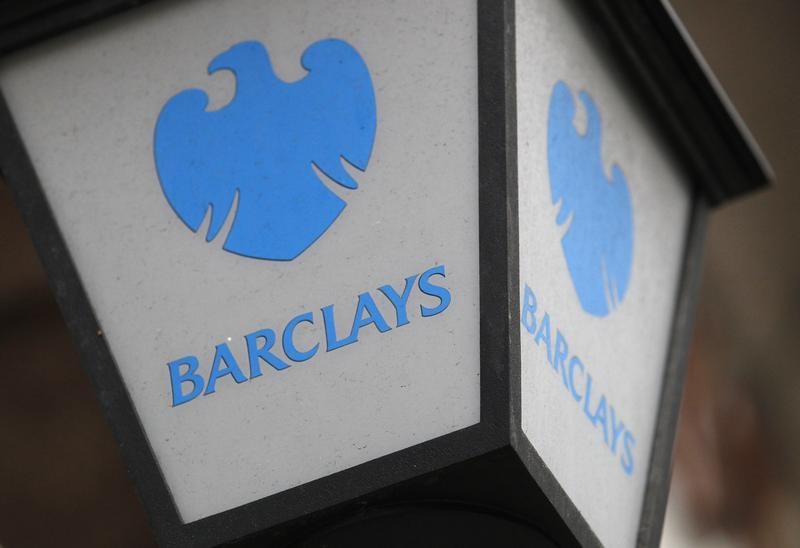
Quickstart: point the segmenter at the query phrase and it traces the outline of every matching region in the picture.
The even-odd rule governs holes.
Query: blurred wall
[[[705,535],[748,546],[800,547],[800,362],[800,139],[800,62],[800,2],[793,0],[745,1],[673,0],[673,5],[772,164],[776,177],[773,189],[726,206],[713,215],[707,243],[706,266],[678,438],[673,491],[687,506],[696,542]]]
[[[25,547],[136,547],[154,544],[141,506],[128,479],[117,447],[103,418],[90,381],[80,367],[78,355],[47,285],[45,277],[6,185],[0,180],[0,357],[0,545],[6,548]]]
[[[693,544],[718,534],[741,545],[764,547],[800,546],[800,414],[796,402],[800,388],[800,215],[800,110],[796,99],[800,86],[800,2],[793,0],[676,0],[673,4],[776,169],[776,188],[716,211],[709,234],[706,269],[678,439],[674,482],[682,514],[689,516],[678,525],[691,530],[679,538]],[[47,286],[45,279],[6,186],[0,182],[0,379],[0,543],[7,548],[59,546],[147,546],[153,544],[143,511],[126,476],[121,459]]]

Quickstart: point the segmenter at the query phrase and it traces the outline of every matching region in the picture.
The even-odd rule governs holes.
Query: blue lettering
[[[550,320],[549,314],[546,311],[540,323],[539,329],[534,340],[538,346],[541,341],[545,341],[546,351],[546,356],[549,363],[553,364],[551,349]]]
[[[207,386],[204,395],[215,393],[216,380],[230,374],[234,379],[237,384],[247,381],[247,379],[239,367],[234,357],[226,343],[222,343],[217,345]]]
[[[526,283],[524,290],[523,303],[521,317],[521,323],[530,334],[533,335],[536,329],[536,321],[535,314],[537,310],[537,303],[535,295],[528,285]]]
[[[582,375],[586,372],[583,364],[577,356],[573,356],[569,363],[569,380],[570,390],[575,401],[580,403],[582,396],[576,389],[574,374],[576,366],[579,366]]]
[[[564,386],[569,389],[565,360],[568,354],[568,350],[567,343],[560,331],[556,329],[557,334],[553,367],[558,371],[560,370]]]
[[[545,353],[548,362],[560,377],[574,401],[580,405],[582,413],[595,429],[602,428],[604,442],[613,457],[618,455],[620,446],[624,447],[619,458],[622,468],[627,475],[633,474],[634,466],[634,457],[633,453],[636,441],[632,433],[627,428],[608,398],[595,384],[592,376],[583,362],[577,355],[571,355],[567,339],[556,325],[551,325],[552,319],[547,311],[542,310],[542,316],[537,317],[538,305],[536,296],[529,286],[525,283],[521,300],[520,321],[525,330],[532,336],[534,341]],[[555,341],[551,338],[555,329]]]
[[[353,339],[349,342],[357,342],[360,329],[373,323],[380,333],[388,332],[391,329],[385,321],[371,295],[365,292],[359,295],[359,299],[354,317],[353,325],[348,339]],[[363,312],[367,312],[367,316],[363,317]]]
[[[436,315],[444,311],[449,305],[451,301],[451,293],[444,287],[435,285],[430,282],[430,278],[436,274],[446,278],[444,265],[438,265],[427,270],[421,274],[418,282],[418,286],[421,292],[427,295],[439,298],[439,304],[432,308],[421,305],[420,309],[422,317],[427,317]]]
[[[398,294],[394,288],[389,285],[384,285],[377,289],[384,294],[395,308],[396,318],[396,327],[408,324],[407,305],[410,294],[413,288],[413,284],[417,277],[416,273],[415,275],[405,278],[405,285],[402,295]]]
[[[258,377],[262,375],[260,364],[260,360],[263,360],[277,370],[283,370],[289,367],[282,359],[272,353],[271,350],[275,342],[275,332],[271,329],[263,329],[249,334],[244,337],[247,349],[250,372],[250,379]],[[264,343],[260,348],[258,345],[258,339],[263,339]]]
[[[624,437],[624,453],[621,458],[621,462],[623,470],[629,476],[633,474],[634,468],[633,448],[635,447],[636,441],[633,435],[630,431],[626,431]]]
[[[355,340],[352,335],[341,340],[337,340],[337,336],[334,319],[334,305],[329,305],[322,308],[326,339],[326,352],[329,352],[355,342]]]
[[[172,389],[173,408],[192,400],[201,393],[204,386],[204,381],[202,377],[196,373],[199,366],[198,359],[194,356],[187,356],[168,363]],[[192,385],[191,391],[187,394],[182,393],[182,384],[189,381]],[[187,365],[186,369],[182,374],[180,371],[180,365]]]
[[[199,396],[216,393],[217,381],[230,375],[237,384],[262,376],[262,360],[278,371],[286,370],[292,363],[310,360],[319,352],[321,341],[308,348],[302,342],[299,349],[295,335],[304,323],[315,326],[315,315],[311,312],[305,312],[294,317],[285,325],[281,334],[282,352],[276,346],[278,337],[273,329],[261,329],[243,336],[248,355],[249,377],[242,370],[228,343],[216,344],[209,374],[199,373],[200,361],[196,356],[190,355],[167,363],[170,377],[173,407],[192,401]],[[450,290],[434,282],[434,276],[446,277],[444,265],[437,265],[418,275],[412,275],[404,278],[402,293],[388,283],[377,288],[395,309],[396,325],[390,327],[370,292],[359,293],[350,332],[345,338],[339,339],[336,330],[334,305],[323,306],[321,310],[324,327],[326,348],[328,352],[358,341],[362,329],[372,324],[379,333],[385,333],[396,327],[410,323],[408,307],[411,294],[414,290],[415,284],[423,294],[436,299],[432,305],[420,305],[422,317],[436,316],[448,308],[453,298]]]
[[[609,437],[607,419],[607,404],[605,395],[601,395],[601,398],[596,411],[592,419],[592,422],[596,428],[598,423],[602,423],[604,438],[606,445],[609,445]]]
[[[313,325],[313,316],[311,311],[294,317],[285,327],[282,338],[284,353],[290,359],[296,362],[303,362],[313,357],[317,353],[319,346],[319,342],[309,350],[304,352],[297,349],[294,344],[293,337],[294,331],[297,325],[302,322],[306,322]]]

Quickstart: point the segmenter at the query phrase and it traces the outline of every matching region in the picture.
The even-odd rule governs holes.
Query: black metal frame
[[[520,430],[519,250],[518,245],[514,0],[478,0],[479,207],[481,420],[478,424],[242,506],[187,524],[182,523],[76,270],[5,101],[0,92],[0,171],[11,187],[49,277],[51,286],[79,348],[85,365],[161,544],[207,546],[234,540],[472,458],[513,447],[580,543],[600,546],[598,539]],[[695,205],[686,245],[683,276],[677,302],[640,527],[639,544],[649,546],[658,543],[667,496],[672,447],[683,381],[685,356],[689,339],[692,303],[698,283],[706,202],[715,203],[763,185],[770,173],[758,150],[742,134],[738,120],[714,90],[714,86],[682,37],[680,29],[661,2],[582,1],[598,20],[616,51],[628,61],[629,72],[652,104],[654,113],[680,153],[696,186]],[[24,1],[10,3],[10,11],[0,15],[0,55],[144,2],[135,0],[81,1],[50,0],[36,10]],[[695,116],[697,110],[711,113],[713,118]]]

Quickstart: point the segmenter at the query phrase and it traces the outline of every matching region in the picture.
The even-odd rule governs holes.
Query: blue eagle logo
[[[365,62],[352,46],[339,39],[325,39],[308,46],[300,61],[309,74],[296,82],[286,83],[274,74],[266,48],[256,40],[238,43],[212,60],[208,67],[208,74],[227,69],[237,78],[235,96],[227,106],[208,112],[208,96],[200,89],[183,90],[165,103],[156,122],[154,141],[155,164],[164,195],[182,222],[196,233],[206,217],[210,216],[206,238],[209,242],[217,236],[230,214],[234,216],[222,248],[230,252],[252,258],[289,261],[299,256],[329,228],[347,204],[323,182],[322,175],[350,190],[359,186],[344,167],[343,160],[362,172],[368,167],[376,130],[376,107],[372,82]]]
[[[595,316],[605,316],[624,299],[630,281],[633,251],[633,218],[631,200],[628,184],[621,168],[615,162],[611,167],[610,179],[606,174],[601,153],[601,134],[602,122],[599,110],[588,92],[580,91],[579,97],[586,110],[586,130],[582,136],[574,126],[576,107],[572,91],[563,81],[558,81],[552,90],[548,118],[548,164],[552,203],[560,206],[555,223],[565,227],[562,246],[568,268],[581,305],[586,312]]]

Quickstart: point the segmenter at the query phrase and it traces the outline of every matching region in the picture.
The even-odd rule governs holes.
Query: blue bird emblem
[[[548,164],[552,203],[560,204],[556,219],[557,224],[565,227],[562,246],[568,268],[581,305],[586,312],[595,316],[605,316],[624,299],[630,280],[633,252],[633,216],[629,188],[622,170],[616,163],[611,166],[611,176],[607,178],[601,154],[601,119],[600,112],[589,94],[582,90],[578,95],[586,110],[586,132],[580,135],[574,125],[576,106],[571,89],[562,81],[558,81],[552,90],[548,118]]]
[[[368,167],[376,130],[376,107],[372,82],[365,62],[352,46],[339,39],[325,39],[308,46],[300,61],[309,74],[295,82],[287,83],[275,76],[266,48],[256,40],[238,43],[212,60],[208,67],[209,74],[227,69],[236,76],[235,98],[220,110],[207,111],[208,95],[200,89],[185,89],[165,103],[155,125],[154,150],[156,169],[164,195],[180,220],[196,233],[206,217],[210,216],[206,237],[209,242],[216,237],[230,215],[234,216],[222,247],[229,252],[258,259],[293,260],[325,233],[347,204],[325,184],[317,171],[345,188],[355,189],[359,186],[343,166],[343,160],[362,172]]]

